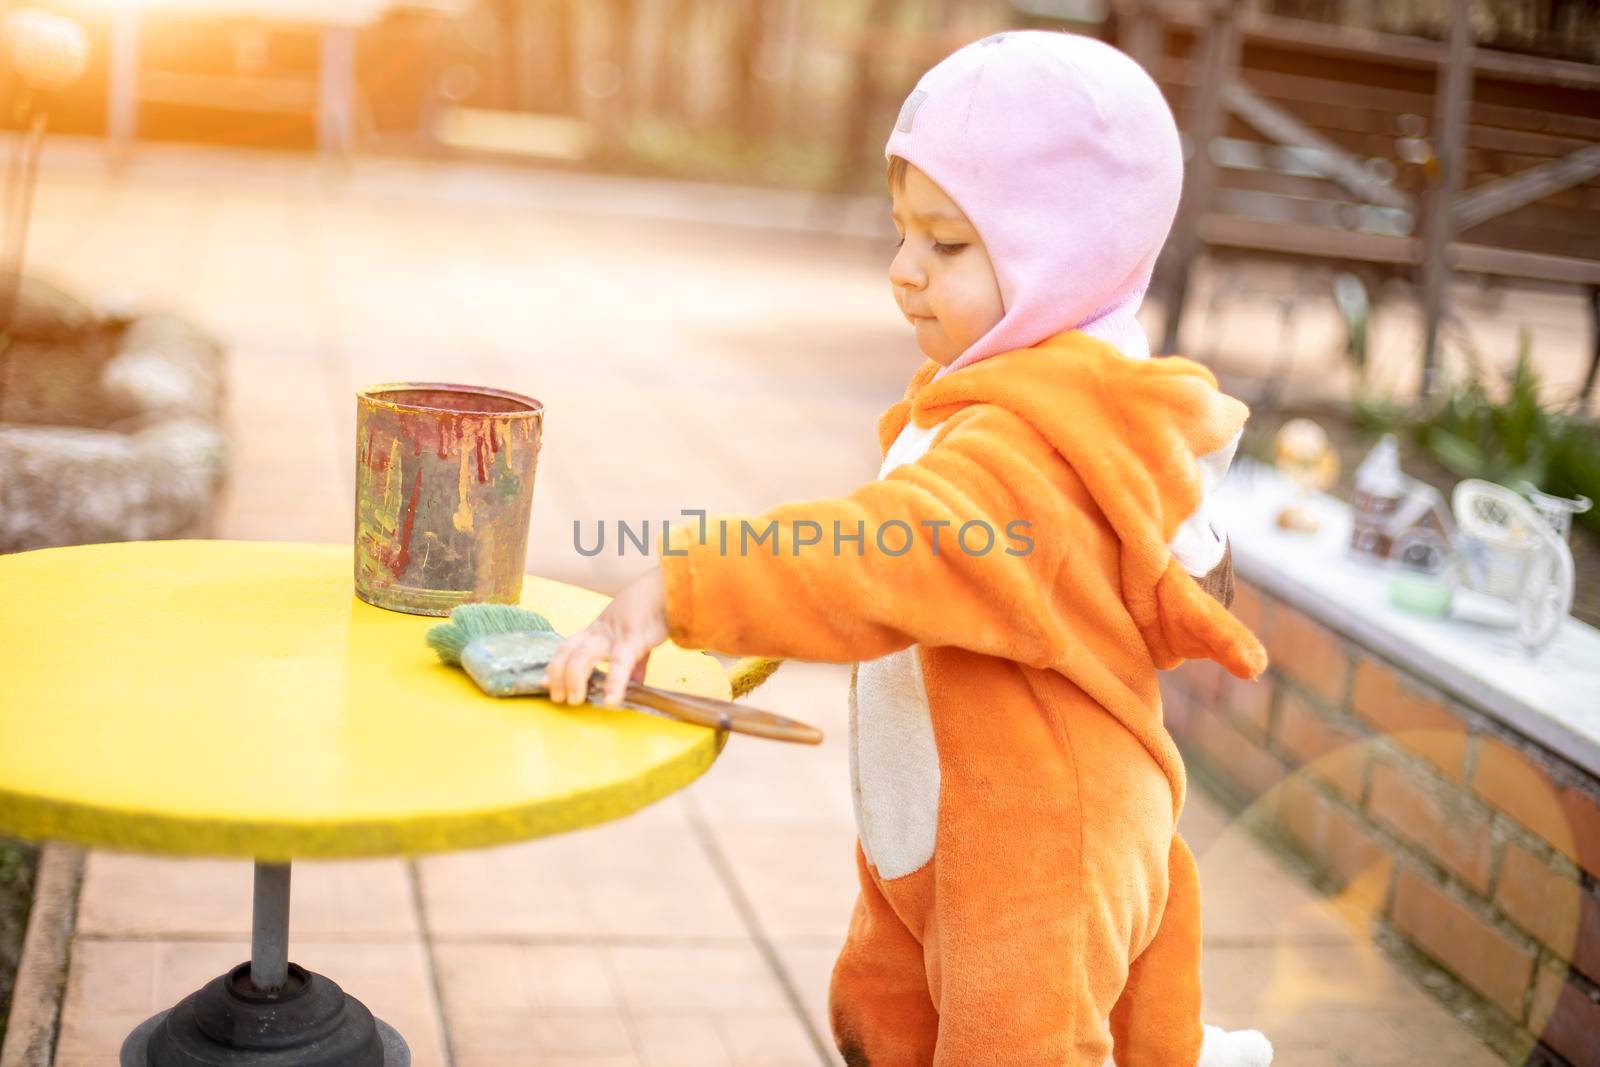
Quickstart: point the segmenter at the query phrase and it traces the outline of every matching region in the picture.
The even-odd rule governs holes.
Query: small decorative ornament
[[[1471,589],[1514,606],[1518,637],[1529,650],[1540,648],[1554,636],[1563,618],[1569,613],[1575,589],[1575,566],[1567,538],[1571,514],[1585,512],[1592,503],[1585,497],[1572,500],[1546,495],[1527,483],[1523,483],[1524,496],[1504,486],[1472,478],[1458,484],[1452,498],[1460,533],[1462,583]]]
[[[1390,580],[1389,595],[1392,604],[1414,613],[1440,618],[1450,616],[1460,582],[1456,532],[1449,515],[1443,512],[1439,496],[1430,489],[1430,496],[1411,498],[1428,500],[1430,506],[1425,515],[1426,520],[1409,524],[1392,540],[1387,560],[1394,572]]]
[[[1295,418],[1286,422],[1275,437],[1274,465],[1298,486],[1296,498],[1285,506],[1277,516],[1277,524],[1281,529],[1312,534],[1320,527],[1318,520],[1305,505],[1312,492],[1326,491],[1337,481],[1339,467],[1337,453],[1329,444],[1326,433],[1319,424],[1307,418]]]
[[[1376,562],[1395,559],[1417,571],[1438,571],[1448,555],[1454,531],[1450,511],[1441,493],[1426,483],[1403,474],[1400,466],[1398,441],[1393,434],[1384,434],[1356,470],[1352,495],[1351,551]]]
[[[1588,497],[1566,498],[1558,497],[1543,493],[1529,481],[1521,481],[1517,488],[1532,504],[1559,538],[1570,546],[1571,516],[1585,513],[1591,508],[1592,502]]]

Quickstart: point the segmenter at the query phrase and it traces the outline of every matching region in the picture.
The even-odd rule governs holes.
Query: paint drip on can
[[[515,603],[520,599],[544,409],[539,401],[509,391],[444,383],[398,383],[373,386],[357,393],[355,592],[361,599],[380,607],[416,614],[444,616],[454,607],[465,602]]]

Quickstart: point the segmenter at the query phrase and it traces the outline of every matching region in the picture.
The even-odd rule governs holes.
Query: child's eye
[[[940,253],[946,255],[953,255],[958,253],[968,246],[967,243],[948,243],[936,242],[934,245],[935,250]]]
[[[899,248],[903,246],[905,239],[902,234],[895,243],[895,247]]]

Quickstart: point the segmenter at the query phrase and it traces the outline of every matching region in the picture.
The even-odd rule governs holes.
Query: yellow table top
[[[727,735],[633,711],[483,695],[460,669],[442,665],[423,639],[435,619],[377,609],[354,597],[349,546],[170,540],[49,549],[0,557],[0,831],[135,851],[274,859],[409,854],[493,845],[586,826],[628,814],[691,782],[712,765]],[[652,655],[647,682],[726,699],[729,681],[717,660],[667,643]],[[568,634],[592,621],[608,601],[598,593],[529,575],[522,600]]]

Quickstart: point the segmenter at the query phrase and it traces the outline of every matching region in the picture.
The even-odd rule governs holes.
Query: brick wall
[[[1535,1062],[1600,1065],[1600,786],[1594,777],[1501,725],[1463,701],[1430,687],[1376,651],[1361,647],[1256,586],[1241,582],[1233,610],[1262,638],[1272,660],[1268,672],[1255,682],[1241,682],[1211,662],[1188,663],[1162,677],[1167,719],[1193,769],[1250,808],[1346,894],[1363,896],[1376,924],[1457,979],[1456,991],[1478,1002],[1505,1057],[1520,1064],[1532,1048]]]

